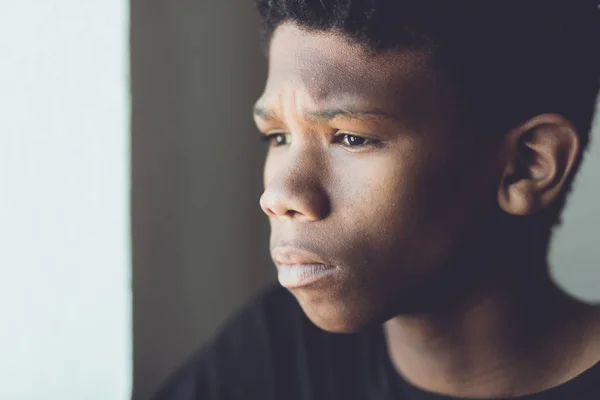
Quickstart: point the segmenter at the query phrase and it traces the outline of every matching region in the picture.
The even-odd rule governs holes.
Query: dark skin
[[[416,385],[435,392],[468,397],[514,396],[541,391],[569,380],[600,360],[600,321],[597,310],[573,300],[557,290],[545,273],[546,251],[537,228],[522,222],[546,209],[563,191],[580,152],[575,126],[558,114],[538,115],[503,135],[486,134],[473,124],[458,86],[431,65],[427,52],[397,50],[371,54],[367,48],[333,32],[309,32],[292,24],[284,24],[275,31],[269,52],[269,76],[264,93],[255,106],[255,121],[270,143],[264,174],[265,190],[260,202],[271,223],[271,252],[280,272],[290,263],[330,265],[330,273],[315,282],[290,289],[309,318],[320,328],[333,332],[354,332],[372,324],[384,324],[390,356],[399,373]]]

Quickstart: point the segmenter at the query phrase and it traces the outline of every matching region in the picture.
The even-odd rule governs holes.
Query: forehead
[[[425,52],[402,50],[385,51],[377,53],[370,52],[363,44],[351,42],[341,34],[330,32],[313,32],[305,30],[293,24],[288,23],[281,25],[274,33],[269,50],[269,73],[264,96],[268,103],[270,97],[280,97],[283,92],[290,89],[313,103],[321,103],[333,98],[348,97],[383,104],[394,104],[423,93],[435,88],[439,88],[439,77],[429,65],[429,55]]]

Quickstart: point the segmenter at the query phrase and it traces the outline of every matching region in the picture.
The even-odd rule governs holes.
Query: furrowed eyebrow
[[[338,118],[354,119],[375,118],[385,118],[392,119],[395,117],[383,110],[377,109],[366,109],[366,110],[347,108],[334,108],[330,109],[326,109],[317,111],[307,111],[306,114],[310,117],[316,119],[320,119],[328,121]]]
[[[395,119],[395,116],[381,109],[365,109],[367,110],[353,109],[349,107],[347,108],[335,108],[312,111],[303,111],[303,114],[312,119],[330,121],[336,118],[356,119],[375,118],[379,119],[383,118],[390,119]],[[262,107],[255,106],[253,110],[255,116],[263,120],[277,120],[275,113]]]

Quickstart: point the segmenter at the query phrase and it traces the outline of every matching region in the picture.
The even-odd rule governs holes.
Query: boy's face
[[[430,66],[426,54],[408,51],[392,51],[371,55],[361,45],[348,43],[342,36],[320,32],[309,33],[289,23],[277,28],[271,43],[269,73],[265,91],[257,103],[255,120],[262,133],[273,134],[264,170],[265,191],[260,201],[271,222],[271,252],[279,271],[280,281],[291,290],[310,319],[323,329],[340,332],[356,331],[369,323],[380,323],[400,313],[418,312],[442,290],[454,286],[470,272],[460,268],[466,258],[476,257],[477,246],[487,240],[490,222],[497,211],[497,189],[501,175],[499,156],[499,139],[493,139],[472,127],[458,89]],[[331,267],[294,265],[324,263]]]

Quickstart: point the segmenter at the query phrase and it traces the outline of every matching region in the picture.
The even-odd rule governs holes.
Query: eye
[[[278,147],[289,144],[290,142],[289,138],[289,134],[283,132],[280,132],[276,133],[272,133],[267,135],[263,135],[262,138],[263,141],[268,143],[272,147]]]
[[[340,134],[336,136],[336,141],[346,146],[355,148],[374,144],[375,140],[351,134]]]

